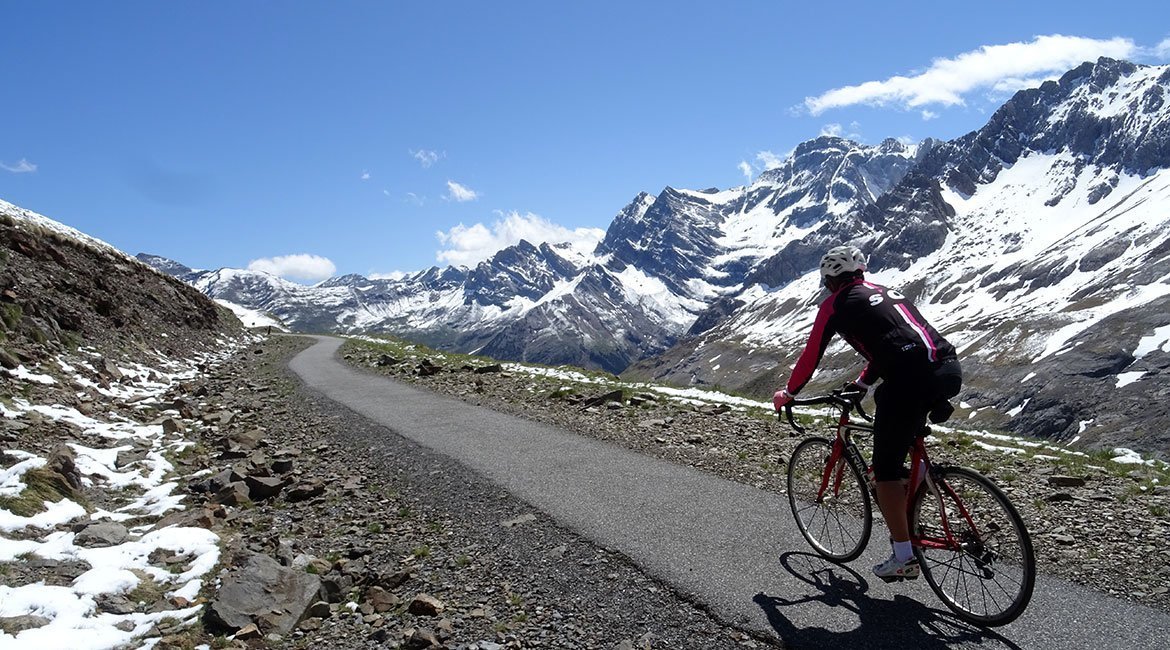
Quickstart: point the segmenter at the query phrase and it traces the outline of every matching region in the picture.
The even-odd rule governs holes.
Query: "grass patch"
[[[18,516],[29,517],[45,511],[44,502],[58,502],[65,498],[79,500],[74,491],[61,475],[44,468],[35,468],[28,471],[23,475],[22,480],[27,486],[20,494],[13,496],[0,496],[0,509],[7,510]]]
[[[161,600],[165,592],[165,587],[153,580],[150,576],[139,570],[132,570],[133,573],[140,578],[139,584],[132,590],[125,595],[130,601],[138,603],[144,603],[148,605],[153,605]]]
[[[5,330],[12,330],[18,326],[23,316],[23,311],[21,307],[14,303],[0,303],[0,323],[3,323]]]
[[[424,544],[416,547],[412,549],[411,554],[414,558],[418,559],[422,559],[430,556],[431,550],[429,546]]]

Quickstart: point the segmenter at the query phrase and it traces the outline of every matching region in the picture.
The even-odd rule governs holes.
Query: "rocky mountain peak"
[[[521,242],[473,268],[434,268],[400,280],[311,288],[279,287],[258,279],[257,308],[292,318],[294,328],[396,332],[440,347],[547,363],[579,363],[612,371],[676,345],[662,357],[646,362],[656,377],[687,383],[718,383],[751,391],[768,388],[807,325],[807,309],[818,294],[817,261],[826,248],[847,242],[862,246],[881,282],[895,286],[938,314],[937,320],[972,359],[973,374],[985,369],[1020,384],[1055,377],[1051,369],[1072,358],[1093,369],[1088,379],[1139,394],[1158,371],[1161,353],[1137,354],[1131,350],[1167,325],[1145,311],[1160,300],[1168,248],[1163,205],[1170,192],[1167,95],[1170,69],[1103,59],[1010,98],[982,128],[950,141],[925,140],[914,145],[889,138],[873,146],[826,134],[799,145],[790,156],[743,188],[692,190],[666,186],[656,197],[642,191],[615,216],[592,257],[556,245]],[[986,411],[1059,402],[1048,392],[1007,381],[977,388]],[[1067,405],[1060,415],[1059,436],[1106,419]],[[1094,334],[1103,322],[1124,323],[1129,351],[1109,349],[1110,340]],[[1034,422],[1054,408],[1009,417],[1011,422]],[[720,348],[726,360],[710,364],[704,349]],[[1113,425],[1099,424],[1085,434],[1097,441]],[[1116,361],[1095,367],[1098,353]],[[1110,394],[1114,388],[1084,385]]]

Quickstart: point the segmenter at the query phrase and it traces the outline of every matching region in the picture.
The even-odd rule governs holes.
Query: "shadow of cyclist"
[[[781,556],[780,562],[789,573],[813,587],[817,592],[793,599],[759,593],[753,599],[762,609],[772,627],[786,644],[796,648],[911,648],[925,650],[967,643],[986,647],[1019,650],[1018,646],[997,633],[965,623],[950,613],[928,607],[906,596],[896,595],[893,600],[876,599],[866,596],[869,586],[861,575],[845,566],[830,563],[813,554],[790,552]],[[782,613],[783,608],[815,603],[834,608],[843,608],[856,614],[858,624],[851,630],[838,631],[819,627],[798,627]]]

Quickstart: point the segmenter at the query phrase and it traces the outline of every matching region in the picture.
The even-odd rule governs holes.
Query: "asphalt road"
[[[923,581],[888,585],[868,575],[868,568],[890,552],[879,532],[863,557],[844,567],[825,562],[811,552],[794,525],[786,500],[778,495],[546,425],[523,420],[352,369],[334,358],[341,340],[319,336],[318,343],[296,356],[289,365],[311,388],[400,435],[454,459],[601,546],[621,552],[656,577],[693,596],[726,622],[777,636],[794,648],[917,648],[960,647],[1005,648],[1170,648],[1170,614],[1112,598],[1057,578],[1040,576],[1029,608],[1014,624],[992,630],[977,629],[954,618]]]

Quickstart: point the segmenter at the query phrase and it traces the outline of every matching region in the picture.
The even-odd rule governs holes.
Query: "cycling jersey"
[[[821,304],[808,340],[787,385],[789,394],[797,394],[811,378],[833,336],[838,333],[869,362],[859,378],[862,383],[870,386],[879,378],[935,366],[940,362],[955,358],[955,349],[923,317],[913,304],[901,293],[859,278],[837,290]]]

